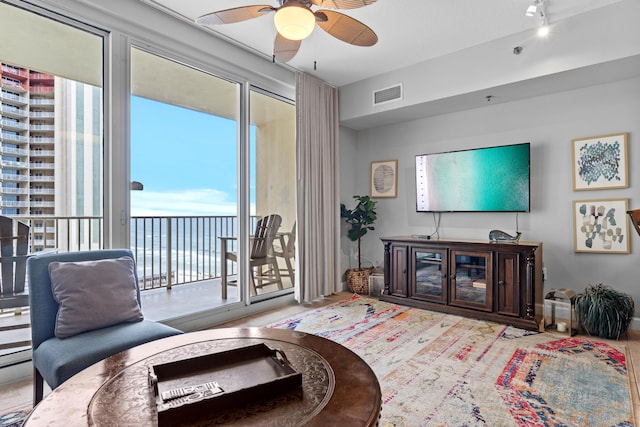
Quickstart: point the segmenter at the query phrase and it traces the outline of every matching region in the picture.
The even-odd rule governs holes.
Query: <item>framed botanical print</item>
[[[627,214],[628,206],[628,199],[600,199],[598,200],[578,200],[573,202],[574,226],[574,248],[576,252],[619,254],[630,254],[629,218]]]
[[[620,188],[628,187],[628,177],[627,134],[623,133],[575,139],[572,140],[573,176],[573,184],[574,190],[590,190]]]
[[[375,161],[371,162],[371,171],[370,178],[371,182],[370,193],[370,198],[393,198],[397,197],[397,170],[398,160],[386,160],[384,161]]]

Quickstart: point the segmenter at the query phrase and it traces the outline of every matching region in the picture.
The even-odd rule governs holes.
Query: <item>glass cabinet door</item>
[[[447,299],[446,276],[447,278],[446,254],[446,250],[441,250],[429,248],[423,248],[413,247],[411,250],[412,254],[413,268],[412,276],[414,285],[411,294],[411,298],[430,300],[428,301],[446,303]]]
[[[471,307],[482,310],[491,311],[493,299],[492,295],[493,283],[491,275],[491,267],[492,257],[490,252],[477,252],[453,250],[451,253],[451,276],[450,280],[451,304],[464,307]]]

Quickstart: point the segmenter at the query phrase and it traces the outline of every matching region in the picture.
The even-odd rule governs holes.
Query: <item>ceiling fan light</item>
[[[282,6],[276,13],[274,17],[274,23],[279,34],[290,40],[301,40],[309,36],[313,31],[315,24],[315,17],[309,8],[295,4]]]

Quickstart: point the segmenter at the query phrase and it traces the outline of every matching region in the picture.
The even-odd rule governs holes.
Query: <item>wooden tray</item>
[[[271,398],[278,394],[294,390],[302,386],[302,374],[295,371],[282,351],[270,348],[263,343],[212,354],[155,365],[149,368],[149,385],[156,402],[159,426],[177,425],[189,420],[199,419],[217,410],[226,410],[233,406],[245,405],[263,399]]]

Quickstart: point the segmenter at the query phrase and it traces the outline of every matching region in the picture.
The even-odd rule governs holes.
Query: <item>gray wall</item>
[[[369,194],[370,161],[399,159],[398,197],[394,199],[379,199],[377,229],[363,238],[363,256],[378,265],[382,265],[383,247],[379,238],[385,236],[432,233],[435,229],[434,215],[415,212],[414,156],[418,154],[524,142],[532,143],[531,176],[532,204],[530,213],[520,213],[517,218],[524,240],[543,242],[544,265],[547,269],[548,278],[544,285],[545,292],[550,289],[568,287],[580,292],[589,284],[604,283],[629,294],[640,304],[640,285],[637,272],[640,259],[640,238],[631,228],[632,254],[624,255],[574,253],[572,201],[586,199],[629,198],[629,209],[640,208],[640,199],[637,195],[640,184],[640,175],[635,168],[640,165],[640,149],[636,148],[640,127],[640,78],[627,80],[479,108],[400,123],[357,132],[344,129],[341,133],[341,163],[342,201],[350,204],[352,194]],[[629,172],[630,188],[624,189],[588,191],[572,191],[571,139],[621,132],[629,132]],[[442,239],[456,238],[487,239],[490,229],[498,229],[514,233],[516,225],[516,213],[442,213],[439,232]],[[353,253],[352,244],[343,238],[343,269],[350,267],[349,252]]]

